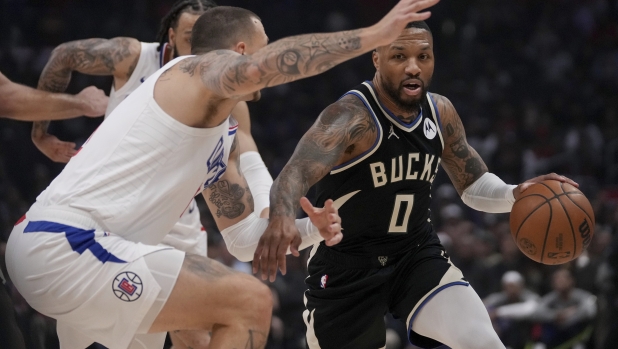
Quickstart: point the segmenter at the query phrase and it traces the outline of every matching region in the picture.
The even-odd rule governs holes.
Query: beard
[[[173,49],[173,59],[178,58],[180,56],[176,47],[176,45],[174,45],[172,49]]]
[[[412,114],[418,112],[420,109],[420,104],[423,98],[427,93],[431,80],[427,82],[427,83],[419,78],[415,78],[421,82],[421,93],[418,98],[405,95],[403,88],[402,82],[396,83],[390,80],[384,76],[380,74],[380,81],[384,90],[400,110],[408,114]],[[401,96],[404,95],[408,98],[405,99]]]

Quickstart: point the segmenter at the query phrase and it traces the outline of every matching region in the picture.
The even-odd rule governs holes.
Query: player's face
[[[195,23],[200,16],[201,15],[185,12],[180,15],[178,20],[178,24],[176,28],[170,28],[168,33],[169,37],[169,42],[174,51],[174,58],[179,56],[190,55],[191,53],[191,44],[190,42],[192,29]]]
[[[424,29],[416,28],[407,28],[390,46],[380,47],[373,55],[373,59],[377,72],[378,81],[382,88],[397,105],[403,109],[417,108],[422,98],[426,93],[431,81],[434,69],[433,41],[430,33]]]

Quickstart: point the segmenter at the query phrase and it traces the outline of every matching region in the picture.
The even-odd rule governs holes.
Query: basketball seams
[[[548,189],[554,194],[554,197],[558,195],[559,194],[555,192],[551,187],[546,184],[542,182],[539,182],[541,183],[537,183],[542,185],[544,186]],[[562,188],[562,190],[564,194],[564,190]]]
[[[549,203],[549,201],[544,195],[538,194],[531,194],[526,196],[519,199],[519,200],[523,200],[527,197],[538,196],[544,199],[545,201],[536,207],[524,218],[517,229],[516,235],[515,236],[516,241],[517,239],[520,231],[522,227],[528,219],[529,218],[534,214],[534,212],[544,205]]]
[[[543,183],[536,183],[530,194],[524,193],[517,200],[511,211],[511,232],[520,250],[528,257],[542,264],[561,264],[575,259],[578,254],[585,250],[585,247],[579,239],[579,235],[586,236],[586,242],[590,242],[588,235],[592,235],[594,227],[594,214],[589,202],[583,193],[573,186],[569,186],[568,191],[566,189],[568,183],[563,183],[556,181],[550,180]],[[527,238],[531,238],[540,247],[534,255],[529,251]],[[579,220],[584,217],[591,224],[591,228],[586,227],[577,229],[578,224],[573,219]],[[566,231],[570,227],[572,240],[564,238]],[[555,237],[556,248],[561,248],[554,253],[553,241]],[[541,197],[541,200],[535,198],[526,200],[527,196]],[[548,211],[543,208],[543,204],[549,204]],[[569,201],[563,201],[560,196],[566,196]],[[571,195],[582,195],[578,198],[572,198]],[[543,224],[546,224],[545,232],[543,237]],[[567,255],[573,252],[572,259]],[[583,212],[583,217],[579,215],[579,211]],[[551,201],[557,199],[557,204]],[[554,218],[554,203],[556,216]],[[559,213],[564,212],[564,217]],[[568,225],[564,220],[568,220]],[[573,246],[568,246],[572,242]]]
[[[596,221],[591,217],[588,214],[585,209],[584,209],[567,195],[566,196],[568,199],[583,212],[590,221],[591,222],[595,225],[596,225]],[[579,195],[581,195],[580,193]]]
[[[562,207],[567,217],[567,219],[571,228],[573,239],[573,257],[574,259],[576,255],[577,257],[576,250],[577,246],[577,242],[575,234],[573,225],[569,214],[565,206],[562,202],[559,197],[555,197]]]
[[[545,256],[545,249],[549,233],[549,229],[550,229],[553,216],[553,211],[552,206],[553,205],[549,204],[549,217],[547,227],[545,234],[545,237],[541,253],[541,257],[540,261],[542,264]],[[551,199],[548,199],[547,202],[548,204]]]
[[[564,193],[568,195],[564,195],[577,207],[585,214],[588,219],[596,225],[596,222],[588,214],[585,209],[584,209],[578,204],[573,200],[572,200],[568,194],[574,193],[572,194],[577,195],[581,195],[585,197],[582,192],[566,192]]]

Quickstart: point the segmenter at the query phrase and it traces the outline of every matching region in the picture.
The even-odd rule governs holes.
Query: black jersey
[[[429,93],[422,97],[421,110],[417,118],[409,124],[404,123],[383,106],[377,98],[376,92],[371,82],[365,82],[343,95],[353,95],[359,98],[368,110],[377,126],[377,139],[371,148],[357,157],[332,169],[330,173],[316,184],[317,196],[317,206],[322,206],[327,199],[334,199],[342,220],[343,240],[332,248],[337,251],[353,255],[366,256],[389,255],[408,251],[429,237],[432,230],[429,207],[431,186],[438,168],[443,148],[443,140],[437,108]]]

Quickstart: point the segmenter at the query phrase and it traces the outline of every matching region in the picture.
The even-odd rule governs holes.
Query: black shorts
[[[356,257],[336,252],[322,244],[314,248],[308,265],[309,277],[305,280],[309,288],[305,293],[306,310],[303,315],[307,328],[307,340],[309,348],[334,349],[352,348],[357,349],[376,349],[385,347],[385,329],[384,315],[388,312],[405,323],[408,329],[410,342],[422,348],[436,348],[442,344],[434,340],[414,333],[411,328],[415,315],[425,302],[438,292],[447,287],[455,285],[468,285],[460,270],[453,266],[435,234],[432,239],[408,253],[392,256]]]

